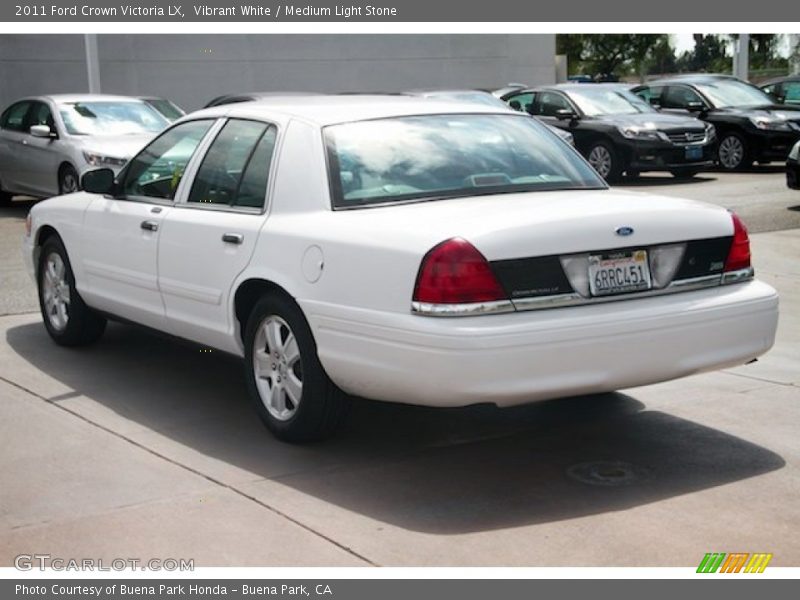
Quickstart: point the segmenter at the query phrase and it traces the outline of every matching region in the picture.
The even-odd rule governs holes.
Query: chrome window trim
[[[412,313],[425,316],[444,317],[453,317],[508,313],[586,305],[654,297],[683,292],[700,290],[748,281],[754,278],[754,271],[752,267],[724,273],[672,281],[666,288],[652,289],[647,291],[596,297],[586,297],[577,293],[573,293],[480,303],[452,304],[439,304],[412,302]]]

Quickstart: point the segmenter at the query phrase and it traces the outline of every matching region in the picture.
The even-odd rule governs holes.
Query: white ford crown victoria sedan
[[[290,442],[318,439],[332,433],[346,411],[348,395],[415,404],[452,407],[484,402],[504,406],[563,396],[610,391],[745,363],[767,351],[773,343],[779,311],[776,291],[753,278],[747,230],[736,216],[719,207],[691,201],[612,191],[573,149],[531,118],[503,110],[406,97],[306,96],[224,106],[196,112],[175,123],[132,159],[118,176],[103,169],[83,175],[84,192],[49,199],[32,208],[23,250],[38,286],[45,327],[56,343],[69,346],[97,341],[108,318],[130,321],[244,357],[247,381],[258,413],[273,433]]]

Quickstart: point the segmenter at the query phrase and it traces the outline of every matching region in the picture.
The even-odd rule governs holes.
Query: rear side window
[[[514,96],[508,100],[508,104],[512,109],[529,113],[529,114],[533,114],[534,108],[534,93],[523,93]]]
[[[24,101],[12,105],[3,115],[1,125],[3,129],[14,131],[25,131],[25,119],[31,104],[29,101]]]
[[[666,108],[685,109],[692,105],[703,105],[705,104],[700,96],[690,88],[681,86],[669,86],[661,101],[661,107]]]
[[[188,199],[189,203],[261,208],[264,204],[270,165],[276,139],[276,127],[264,123],[245,120],[232,119],[226,123],[208,150],[198,171]]]

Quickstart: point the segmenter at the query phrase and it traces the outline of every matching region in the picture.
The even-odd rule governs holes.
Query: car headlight
[[[83,155],[87,163],[92,166],[99,167],[122,167],[127,161],[128,159],[109,156],[101,154],[89,152],[83,152]]]
[[[716,136],[716,131],[714,125],[710,123],[706,123],[705,125],[706,133],[707,140],[713,140]]]
[[[785,119],[764,117],[749,117],[754,126],[761,130],[780,131],[790,131],[791,129],[790,125]]]
[[[646,140],[661,141],[669,141],[668,137],[664,133],[649,127],[635,126],[630,126],[626,127],[619,127],[618,130],[623,137],[630,139]]]
[[[788,159],[796,161],[800,161],[800,142],[799,142],[794,145],[789,154]]]

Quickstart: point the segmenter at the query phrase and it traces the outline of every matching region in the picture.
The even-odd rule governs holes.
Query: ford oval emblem
[[[629,236],[633,234],[635,230],[631,227],[627,226],[621,226],[615,229],[615,231],[617,235],[622,236]]]

